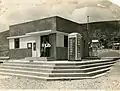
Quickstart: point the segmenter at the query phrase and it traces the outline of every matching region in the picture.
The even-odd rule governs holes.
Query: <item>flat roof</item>
[[[53,18],[60,18],[68,21],[79,25],[83,25],[79,23],[70,19],[60,16],[50,16],[48,17],[43,17],[39,19],[31,20],[29,20],[24,22],[13,24],[10,25],[10,27],[18,25],[26,24],[32,22],[43,20]]]

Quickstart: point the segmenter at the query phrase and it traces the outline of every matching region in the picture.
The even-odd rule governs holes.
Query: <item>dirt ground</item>
[[[62,81],[46,81],[35,79],[26,78],[13,76],[14,77],[4,76],[6,77],[0,76],[0,89],[77,89],[81,90],[83,89],[87,90],[92,89],[97,90],[95,89],[104,90],[110,90],[108,91],[112,90],[113,91],[120,90],[120,59],[111,69],[106,75],[93,79],[76,80]]]
[[[46,81],[35,79],[26,78],[22,77],[10,76],[12,77],[8,76],[0,76],[0,89],[50,89],[50,91],[51,91],[52,88],[54,90],[59,89],[57,90],[65,89],[65,90],[69,89],[69,90],[70,91],[70,89],[72,90],[101,90],[116,91],[116,90],[120,91],[120,60],[117,61],[117,62],[106,75],[93,79],[74,80],[64,81]],[[101,53],[103,54],[100,55],[105,55],[110,56],[110,53],[112,53],[111,55],[115,54],[115,51],[116,53],[117,54],[113,56],[115,56],[118,55],[119,51],[116,51],[110,50],[109,52],[108,50]]]

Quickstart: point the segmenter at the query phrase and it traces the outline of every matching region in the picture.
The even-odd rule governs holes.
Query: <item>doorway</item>
[[[36,42],[33,42],[32,45],[33,45],[32,52],[32,57],[36,57],[37,56],[36,53]]]
[[[27,43],[27,48],[30,49],[31,49],[32,55],[32,57],[36,57],[36,42],[29,42],[31,43]]]
[[[41,57],[50,57],[50,47],[45,47],[47,46],[45,45],[49,43],[50,45],[49,40],[49,35],[43,35],[45,36],[41,36]]]

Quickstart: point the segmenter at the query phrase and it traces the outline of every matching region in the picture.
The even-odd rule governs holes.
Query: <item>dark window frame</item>
[[[36,51],[36,42],[34,42],[33,45],[33,50]]]
[[[27,47],[28,49],[32,49],[32,43],[27,43]],[[30,44],[30,48],[29,46]]]
[[[68,36],[64,35],[64,47],[68,47]]]
[[[15,38],[14,41],[14,48],[16,49],[20,48],[20,39],[19,38]]]

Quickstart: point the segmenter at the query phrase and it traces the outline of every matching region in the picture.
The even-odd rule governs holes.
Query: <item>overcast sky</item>
[[[111,1],[119,5],[120,5],[120,0],[109,0]]]
[[[44,15],[48,16],[51,15],[51,8],[52,10],[52,15],[56,14],[57,11],[57,14],[61,14],[61,10],[65,15],[69,13],[70,13],[75,9],[76,5],[80,3],[80,0],[0,0],[1,1],[0,8],[1,8],[0,11],[0,31],[3,31],[8,29],[8,25],[10,25],[16,23],[23,22],[29,20],[40,19],[38,18],[44,17]],[[109,0],[111,1],[119,5],[120,5],[120,0]],[[46,11],[48,12],[43,12]],[[67,13],[66,11],[67,9]],[[69,19],[69,16],[68,17]]]

